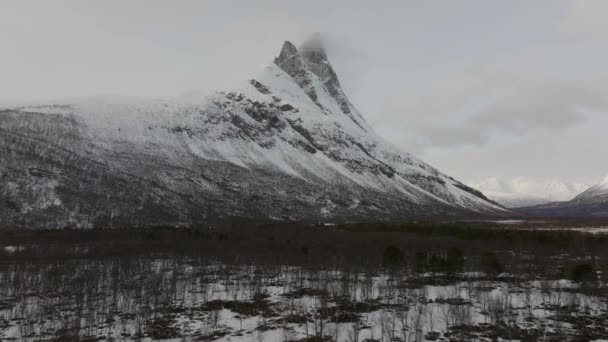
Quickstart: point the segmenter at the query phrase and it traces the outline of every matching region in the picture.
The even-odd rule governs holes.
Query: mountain
[[[574,217],[608,217],[608,175],[599,183],[590,187],[570,200],[561,202],[555,202],[542,205],[517,209],[535,215],[549,216]]]
[[[319,39],[315,38],[303,44],[299,50],[291,42],[285,42],[277,58],[235,89],[216,92],[206,98],[193,101],[133,99],[93,99],[41,105],[4,108],[0,113],[0,226],[39,228],[180,224],[236,219],[285,220],[347,220],[384,219],[443,215],[504,214],[505,210],[487,199],[484,195],[400,150],[377,135],[348,99]]]
[[[574,200],[582,201],[583,200],[591,200],[599,198],[603,198],[608,195],[608,174],[601,182],[595,185],[590,187],[586,190],[574,198]]]
[[[570,183],[555,179],[540,181],[528,178],[521,177],[510,179],[501,179],[493,177],[479,181],[467,183],[472,187],[482,192],[491,199],[508,208],[524,207],[545,204],[558,201],[566,201],[572,199],[590,186],[588,184],[580,183]]]

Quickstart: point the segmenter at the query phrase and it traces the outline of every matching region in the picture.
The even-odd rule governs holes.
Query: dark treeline
[[[366,268],[391,267],[423,267],[448,268],[457,260],[463,271],[490,271],[494,273],[529,274],[551,277],[568,277],[574,267],[584,263],[598,271],[608,271],[607,236],[560,230],[542,231],[488,227],[488,223],[477,222],[451,223],[423,222],[388,224],[371,223],[328,226],[296,224],[202,226],[198,227],[170,227],[44,231],[0,231],[0,240],[4,246],[19,246],[12,250],[0,249],[0,260],[5,263],[23,262],[45,262],[70,258],[117,258],[143,256],[166,257],[185,256],[238,264],[248,263],[318,267],[332,266]],[[558,264],[556,258],[562,259]]]

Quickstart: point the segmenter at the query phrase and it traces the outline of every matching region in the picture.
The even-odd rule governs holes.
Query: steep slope
[[[524,207],[545,204],[558,201],[566,201],[572,199],[590,186],[582,183],[570,183],[555,179],[540,181],[528,178],[522,177],[511,179],[501,179],[493,177],[484,180],[467,183],[472,187],[482,192],[489,198],[508,208]]]
[[[537,206],[522,208],[520,210],[531,214],[547,216],[556,216],[567,217],[572,216],[576,217],[580,216],[593,217],[608,217],[608,175],[599,183],[587,189],[569,201],[551,203]]]
[[[396,148],[376,135],[346,96],[319,40],[314,39],[304,44],[300,52],[290,41],[285,43],[278,57],[249,80],[231,91],[222,91],[195,102],[119,99],[76,101],[66,104],[7,108],[0,113],[0,226],[46,227],[112,225],[173,224],[242,218],[286,220],[352,219],[382,219],[440,215],[501,214],[505,211],[476,191]]]

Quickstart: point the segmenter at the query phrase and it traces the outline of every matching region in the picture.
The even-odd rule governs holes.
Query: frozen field
[[[608,338],[608,313],[602,285],[561,280],[522,280],[506,274],[490,277],[483,273],[453,274],[408,271],[352,272],[336,269],[307,269],[302,267],[205,264],[188,259],[156,260],[138,260],[113,261],[91,260],[39,266],[12,266],[0,275],[0,337],[4,340],[130,340],[198,341],[203,340],[238,341],[342,341],[507,340],[568,340],[578,336]]]
[[[332,226],[279,226],[252,228],[151,229],[43,232],[0,232],[0,310],[0,341],[321,341],[360,342],[383,341],[592,341],[608,339],[608,294],[605,277],[607,266],[606,238],[599,234],[583,234],[567,229],[559,231],[527,230],[519,224],[509,223],[510,229],[486,229],[481,226],[429,224]]]

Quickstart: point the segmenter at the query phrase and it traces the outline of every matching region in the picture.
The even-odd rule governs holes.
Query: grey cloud
[[[507,141],[493,141],[481,146],[462,145],[449,148],[440,148],[428,149],[423,156],[425,160],[444,170],[450,169],[451,175],[460,179],[467,180],[481,179],[489,176],[502,178],[525,177],[530,177],[542,180],[553,178],[569,181],[594,183],[608,172],[608,159],[604,158],[608,144],[608,137],[605,132],[608,122],[608,116],[600,115],[591,118],[585,123],[558,131],[539,131]]]
[[[563,24],[566,33],[575,35],[577,39],[605,40],[608,36],[608,22],[606,19],[606,13],[608,13],[608,3],[604,0],[571,0]]]
[[[479,73],[442,80],[434,84],[428,92],[432,95],[422,96],[416,94],[401,97],[380,116],[376,123],[381,127],[399,122],[403,133],[399,143],[405,148],[421,153],[430,148],[453,147],[463,145],[481,146],[508,135],[523,136],[540,131],[558,131],[574,126],[582,124],[589,119],[585,109],[608,113],[608,102],[602,92],[608,81],[572,81],[568,82],[548,80],[517,79]]]
[[[532,81],[512,82],[509,86],[510,90],[507,94],[499,95],[495,103],[472,119],[473,123],[481,128],[493,128],[515,134],[523,134],[538,129],[559,129],[583,123],[587,119],[583,109],[592,109],[600,111],[608,111],[608,104],[601,92],[602,88],[589,86],[589,82]]]

